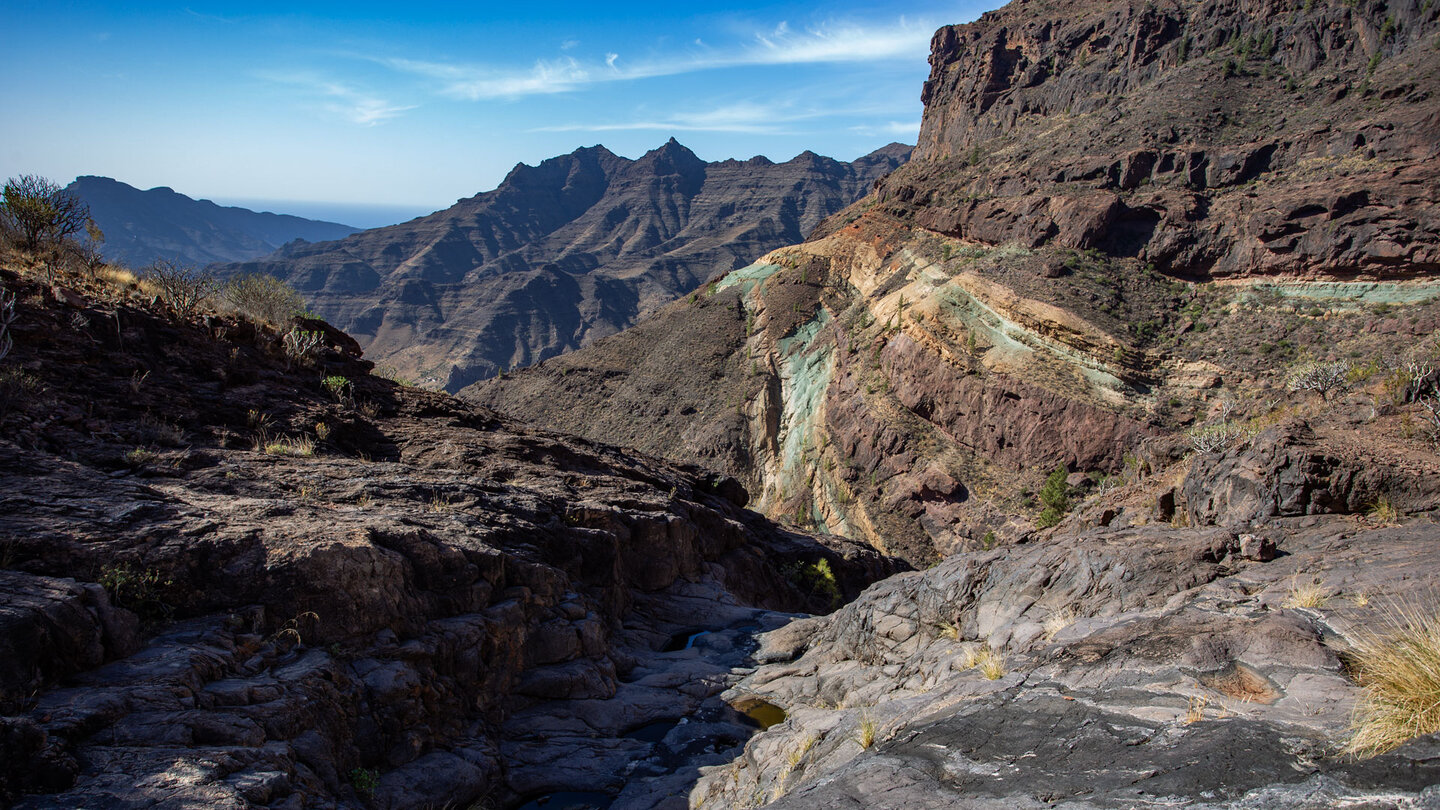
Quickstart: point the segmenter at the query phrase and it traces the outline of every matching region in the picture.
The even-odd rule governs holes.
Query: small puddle
[[[670,731],[678,725],[679,719],[652,721],[622,734],[622,737],[650,743],[660,743]]]
[[[735,704],[735,708],[751,720],[758,724],[762,730],[766,730],[785,721],[787,716],[785,711],[779,707],[765,701],[757,699],[751,699]]]
[[[562,791],[538,797],[517,806],[513,810],[607,810],[614,801],[614,797],[601,792],[576,792]]]
[[[691,649],[698,638],[709,634],[713,631],[707,630],[689,630],[673,635],[660,652],[672,652]]]

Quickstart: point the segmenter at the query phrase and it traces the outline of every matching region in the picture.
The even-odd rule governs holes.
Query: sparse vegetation
[[[988,680],[997,680],[1005,675],[1004,657],[986,644],[977,644],[966,649],[961,659],[961,668],[965,670],[976,669]]]
[[[258,443],[265,454],[307,458],[314,455],[315,447],[314,441],[305,435],[297,437],[283,437],[273,440],[263,439]]]
[[[189,318],[218,288],[217,282],[212,275],[201,270],[162,259],[151,264],[144,272],[144,280],[154,287],[161,302],[180,318]]]
[[[152,568],[135,568],[127,562],[105,566],[101,571],[97,581],[105,589],[114,604],[132,611],[145,620],[156,620],[170,615],[174,608],[162,596],[162,590],[172,584],[160,571]]]
[[[1360,633],[1350,657],[1356,678],[1364,690],[1353,715],[1353,734],[1344,747],[1347,752],[1358,757],[1367,757],[1386,752],[1417,736],[1440,731],[1440,613],[1433,608],[1412,607],[1394,608],[1386,630]]]
[[[1351,365],[1342,361],[1335,362],[1314,362],[1306,363],[1292,370],[1287,379],[1287,387],[1293,391],[1313,390],[1319,392],[1327,401],[1331,392],[1345,389]]]
[[[1366,509],[1366,516],[1373,522],[1383,526],[1394,525],[1398,524],[1402,514],[1393,504],[1389,497],[1381,496]]]
[[[10,240],[26,250],[52,249],[59,248],[67,239],[83,230],[90,221],[88,206],[76,195],[47,179],[37,175],[22,175],[7,181],[0,196],[0,229]]]
[[[285,282],[269,274],[252,273],[234,277],[225,284],[221,292],[221,299],[239,314],[259,323],[282,324],[304,311],[304,303],[298,292]]]
[[[877,724],[873,717],[867,712],[863,712],[860,719],[854,739],[861,748],[867,750],[873,746],[876,738],[877,728]]]
[[[293,328],[283,337],[283,347],[288,360],[303,363],[309,360],[317,353],[323,342],[323,333],[316,331],[307,331]]]

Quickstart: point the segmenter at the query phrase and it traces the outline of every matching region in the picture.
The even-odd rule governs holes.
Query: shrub
[[[838,605],[841,598],[841,594],[838,583],[828,560],[822,558],[812,563],[798,563],[785,566],[783,571],[786,576],[797,589],[807,594],[825,596],[832,608]]]
[[[114,604],[127,609],[148,620],[161,619],[173,612],[173,607],[161,597],[162,590],[173,584],[156,569],[137,569],[125,563],[103,567],[98,582],[105,588]]]
[[[1062,465],[1049,475],[1038,496],[1044,508],[1037,521],[1037,527],[1048,528],[1057,525],[1069,508],[1069,487],[1067,481],[1068,473]]]
[[[329,375],[322,378],[321,384],[325,391],[333,398],[342,402],[348,398],[350,392],[351,384],[347,377],[339,375]]]
[[[186,319],[195,312],[204,301],[216,291],[217,283],[212,275],[192,267],[178,264],[161,258],[144,270],[144,279],[154,286],[161,301],[178,316]]]
[[[304,301],[296,290],[283,281],[269,274],[251,273],[234,277],[225,284],[221,294],[224,301],[242,315],[252,320],[264,323],[282,324],[304,311]]]
[[[1312,390],[1320,392],[1323,398],[1328,399],[1330,391],[1344,389],[1351,365],[1342,361],[1335,362],[1315,362],[1307,363],[1291,371],[1287,381],[1287,387],[1293,391]]]
[[[53,182],[37,175],[23,175],[6,181],[0,201],[0,225],[21,247],[32,250],[44,247],[58,247],[67,238],[85,228],[90,219],[88,206],[76,195]]]
[[[1364,691],[1357,704],[1353,720],[1353,734],[1344,749],[1355,756],[1366,757],[1386,752],[1417,736],[1440,731],[1440,614],[1410,607],[1393,610],[1386,632],[1362,632],[1350,657],[1356,676]]]
[[[377,772],[366,768],[358,767],[351,770],[349,774],[351,785],[357,793],[368,796],[379,786],[379,776]]]
[[[1223,450],[1236,440],[1244,436],[1246,432],[1243,426],[1236,422],[1227,420],[1207,425],[1199,426],[1190,429],[1187,434],[1193,449],[1198,452],[1209,453]]]
[[[293,327],[283,338],[284,351],[288,360],[300,362],[304,362],[313,356],[317,352],[323,341],[323,333],[316,331],[305,331]]]

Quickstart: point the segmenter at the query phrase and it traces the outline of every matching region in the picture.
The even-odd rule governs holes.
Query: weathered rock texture
[[[912,212],[918,225],[991,243],[1050,244],[1136,256],[1172,274],[1198,279],[1263,273],[1408,275],[1440,269],[1440,168],[1440,108],[1433,89],[1440,81],[1436,7],[1418,2],[1313,3],[1303,8],[1280,2],[1080,3],[1051,1],[1009,5],[970,25],[942,28],[934,37],[916,170],[896,177],[879,192],[885,205]]]
[[[107,260],[139,269],[161,259],[200,267],[215,262],[244,261],[266,255],[295,240],[315,242],[342,238],[360,230],[346,225],[221,205],[205,200],[195,200],[164,187],[144,191],[107,177],[81,176],[66,188],[88,204],[91,216],[106,237],[99,249]]]
[[[786,531],[741,508],[747,495],[735,480],[552,434],[521,429],[481,408],[370,376],[354,342],[317,320],[296,325],[325,335],[324,345],[307,357],[286,357],[278,336],[231,318],[178,321],[155,309],[140,291],[70,277],[54,287],[0,270],[0,283],[18,295],[0,438],[0,800],[22,807],[129,806],[431,806],[514,800],[556,783],[536,779],[528,752],[534,726],[506,724],[517,713],[585,717],[571,724],[576,737],[613,736],[654,720],[679,720],[725,687],[745,660],[747,631],[778,623],[764,608],[823,610],[894,568],[871,550]],[[657,653],[674,633],[728,629],[730,643],[666,657]],[[626,757],[670,750],[668,764],[634,776],[669,776],[685,759],[655,739],[622,745]],[[742,741],[750,730],[717,714],[711,754]],[[824,560],[834,579],[811,573]]]
[[[1342,662],[1356,633],[1384,625],[1385,609],[1368,603],[1370,593],[1430,603],[1436,580],[1433,522],[1398,528],[1363,527],[1346,518],[1278,519],[1267,524],[1286,556],[1269,563],[1245,560],[1235,534],[1211,529],[1104,529],[992,552],[955,556],[930,571],[893,576],[838,613],[762,636],[761,654],[770,661],[725,694],[731,702],[764,701],[787,712],[786,722],[750,740],[740,760],[705,770],[690,806],[768,805],[779,808],[1042,807],[1084,808],[1190,804],[1205,807],[1425,807],[1440,799],[1440,740],[1434,734],[1363,763],[1337,754],[1358,691]],[[1321,608],[1294,607],[1295,589],[1320,582]],[[983,648],[1001,663],[988,676],[972,662]]]
[[[1128,3],[1026,2],[936,34],[918,158],[877,183],[875,194],[825,223],[806,244],[777,250],[633,330],[503,379],[475,385],[465,395],[509,414],[682,460],[701,460],[743,480],[769,515],[868,541],[923,564],[951,551],[1027,537],[1042,509],[1034,494],[1056,466],[1104,488],[1146,466],[1166,466],[1186,444],[1176,431],[1228,421],[1237,441],[1294,411],[1321,417],[1325,400],[1286,390],[1290,370],[1307,359],[1351,363],[1352,397],[1321,420],[1342,418],[1379,436],[1425,416],[1381,383],[1422,347],[1437,327],[1440,257],[1440,129],[1438,7],[1403,4]],[[1259,509],[1237,469],[1224,492],[1188,497],[1196,520]],[[1372,468],[1367,485],[1340,499],[1300,486],[1308,512],[1355,512],[1388,486]],[[1272,456],[1269,470],[1302,461]]]
[[[528,365],[623,329],[642,316],[692,291],[709,277],[745,265],[771,249],[803,240],[822,220],[866,194],[874,181],[903,163],[910,149],[895,143],[848,164],[806,152],[780,165],[762,158],[707,163],[673,140],[635,161],[616,156],[601,146],[584,148],[535,166],[518,165],[499,187],[426,217],[325,244],[291,246],[264,260],[220,268],[221,273],[263,271],[285,278],[299,288],[317,313],[356,337],[373,360],[396,367],[403,375],[452,390],[515,367]]]

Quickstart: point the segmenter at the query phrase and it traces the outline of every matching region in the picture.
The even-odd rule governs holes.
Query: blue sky
[[[633,158],[674,136],[707,161],[763,155],[783,161],[806,149],[848,160],[895,140],[915,142],[929,38],[940,24],[969,21],[999,2],[791,3],[538,2],[427,4],[340,2],[297,7],[281,3],[78,3],[9,1],[0,11],[7,42],[0,64],[0,176],[37,172],[65,183],[78,174],[103,174],[143,188],[160,185],[221,202],[290,200],[433,210],[496,185],[510,168],[599,143]]]

